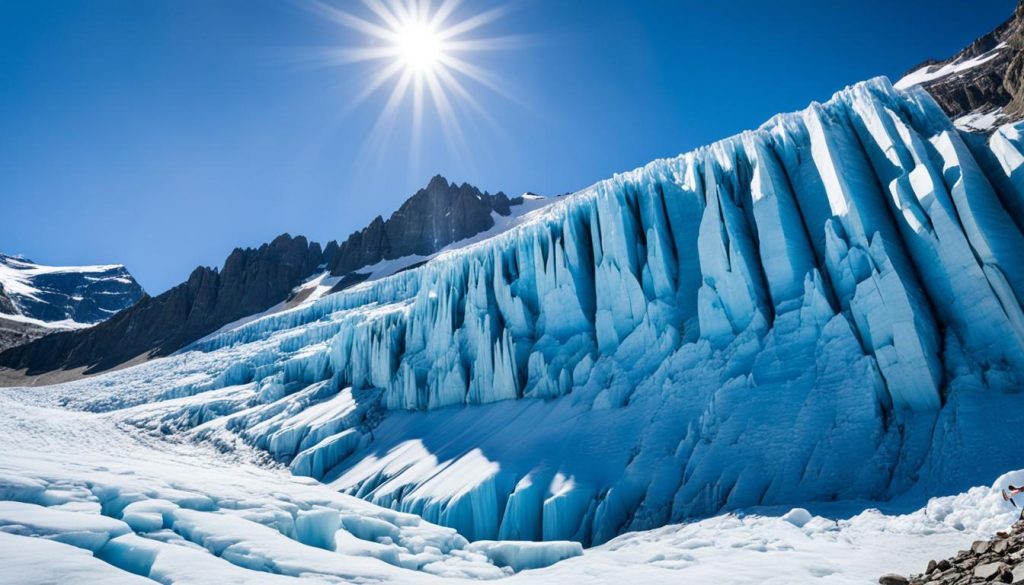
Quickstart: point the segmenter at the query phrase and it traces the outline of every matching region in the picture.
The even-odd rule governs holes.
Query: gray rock
[[[971,551],[977,555],[981,555],[987,552],[990,546],[990,542],[986,540],[980,540],[974,542],[971,547]]]
[[[992,580],[1001,572],[1004,566],[1001,562],[993,562],[977,566],[974,570],[973,575],[976,578],[987,580]]]
[[[333,274],[340,276],[387,259],[393,259],[411,255],[429,255],[454,242],[473,236],[494,226],[493,213],[508,216],[515,201],[500,192],[492,195],[467,184],[457,185],[437,174],[427,186],[414,194],[386,220],[379,215],[366,228],[351,235],[341,244],[331,251],[329,265]]]
[[[881,585],[909,585],[909,580],[905,577],[901,575],[895,574],[887,574],[880,577],[878,581]]]

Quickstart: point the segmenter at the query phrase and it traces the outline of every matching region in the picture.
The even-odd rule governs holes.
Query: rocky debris
[[[1015,524],[1010,531],[998,532],[992,540],[982,540],[974,542],[968,550],[960,551],[954,558],[930,561],[923,573],[906,577],[894,574],[886,574],[879,578],[880,585],[961,585],[985,583],[1001,583],[1024,584],[1024,520]]]
[[[333,275],[343,275],[382,261],[412,255],[429,255],[454,242],[471,237],[492,227],[494,223],[492,212],[504,216],[510,215],[512,205],[523,202],[521,198],[511,199],[501,192],[492,195],[468,184],[456,185],[437,174],[428,185],[413,195],[386,220],[378,215],[366,228],[352,234],[341,244],[333,247],[329,243],[324,255],[331,256],[329,264]]]
[[[909,73],[928,67],[930,71],[935,71],[947,65],[956,64],[980,57],[997,49],[988,60],[976,66],[928,81],[921,84],[937,101],[951,119],[955,119],[972,114],[988,113],[1000,110],[1004,117],[999,122],[1015,121],[1024,118],[1024,1],[1020,1],[1011,17],[992,31],[979,38],[954,56],[944,61],[930,59],[912,68]]]

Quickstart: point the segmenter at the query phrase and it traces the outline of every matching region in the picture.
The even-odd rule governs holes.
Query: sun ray
[[[354,109],[379,90],[383,85],[403,71],[403,65],[398,62],[394,62],[384,69],[374,74],[370,81],[350,102],[347,109]]]
[[[362,0],[362,3],[376,15],[390,30],[394,31],[399,29],[401,25],[401,21],[399,16],[395,12],[388,8],[386,4],[380,0]]]
[[[317,0],[311,0],[307,6],[314,12],[348,28],[354,29],[382,40],[389,41],[393,41],[396,36],[395,31],[384,26],[378,25],[339,9],[335,8]]]
[[[448,143],[452,146],[461,163],[468,160],[468,149],[465,142],[465,137],[452,108],[444,87],[435,72],[430,72],[425,76],[435,109],[441,121],[442,130]]]
[[[441,28],[443,24],[454,11],[461,3],[461,0],[442,0],[442,2],[431,18],[428,24],[432,27]]]
[[[358,107],[389,84],[394,84],[370,131],[363,149],[371,152],[386,147],[393,133],[400,108],[411,107],[408,132],[410,139],[410,164],[415,170],[420,164],[426,116],[436,120],[444,140],[459,158],[469,158],[462,122],[466,115],[481,117],[489,126],[498,127],[498,122],[472,94],[464,82],[468,80],[499,95],[516,101],[499,76],[468,60],[471,54],[522,47],[527,44],[527,38],[515,35],[489,38],[474,36],[483,28],[493,23],[509,12],[508,7],[499,7],[457,18],[464,0],[360,0],[366,13],[358,15],[328,5],[325,0],[308,0],[311,10],[329,20],[366,37],[366,44],[331,49],[325,52],[324,61],[330,64],[371,67],[381,64],[380,70],[368,77],[347,106],[346,111]]]
[[[439,33],[442,40],[455,37],[481,27],[492,22],[508,12],[508,8],[503,6],[486,11],[449,26]]]

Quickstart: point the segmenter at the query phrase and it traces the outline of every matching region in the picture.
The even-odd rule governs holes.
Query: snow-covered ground
[[[997,108],[993,110],[985,112],[974,112],[960,117],[954,120],[954,124],[958,129],[970,132],[987,132],[1004,122],[1007,118],[1002,108]]]
[[[335,492],[311,479],[295,477],[276,467],[255,465],[243,451],[221,452],[211,446],[143,432],[125,422],[146,405],[106,414],[68,410],[54,406],[70,398],[68,386],[0,391],[0,536],[0,583],[283,583],[301,580],[316,583],[451,583],[507,577],[509,583],[801,583],[872,583],[880,573],[920,571],[930,558],[943,558],[1014,521],[1015,511],[990,487],[980,487],[956,496],[934,499],[926,507],[903,515],[881,513],[862,501],[822,506],[813,512],[780,508],[751,509],[687,524],[629,533],[586,551],[571,543],[468,542],[454,531]],[[1024,478],[1024,471],[999,478],[995,489]]]

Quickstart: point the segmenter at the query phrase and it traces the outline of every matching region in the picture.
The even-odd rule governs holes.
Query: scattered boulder
[[[978,566],[974,568],[974,577],[987,580],[992,580],[1000,573],[1001,573],[1004,567],[1000,562],[990,562]]]

